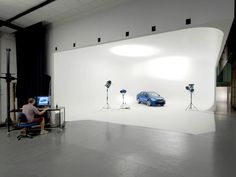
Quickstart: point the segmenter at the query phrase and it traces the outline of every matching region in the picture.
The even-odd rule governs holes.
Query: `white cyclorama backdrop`
[[[109,90],[109,103],[112,108],[119,109],[122,99],[120,92],[121,89],[127,89],[126,102],[130,107],[137,105],[136,100],[136,95],[141,91],[154,91],[158,93],[166,99],[165,109],[172,109],[185,110],[189,103],[190,99],[190,95],[185,86],[193,82],[195,90],[193,94],[193,104],[200,110],[206,110],[211,109],[215,102],[215,76],[216,66],[223,38],[223,32],[217,29],[203,27],[201,28],[193,28],[153,35],[121,41],[56,53],[54,55],[54,103],[66,107],[67,120],[76,120],[84,118],[77,116],[83,113],[88,113],[99,110],[106,104],[106,81],[111,80],[112,84]]]

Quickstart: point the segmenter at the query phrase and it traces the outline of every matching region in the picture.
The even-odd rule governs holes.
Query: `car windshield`
[[[156,98],[161,96],[155,92],[148,92],[148,95],[151,97],[153,97]]]

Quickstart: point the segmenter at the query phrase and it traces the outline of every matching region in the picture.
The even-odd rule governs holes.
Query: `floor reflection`
[[[82,112],[78,113],[78,120],[93,120],[113,123],[136,126],[152,128],[192,134],[199,134],[211,132],[215,132],[215,114],[212,112],[193,111],[189,110],[190,111],[171,109],[167,107],[148,107],[144,105],[137,105],[135,108],[133,105],[132,109],[127,110],[113,109],[99,110],[87,112],[82,113]]]

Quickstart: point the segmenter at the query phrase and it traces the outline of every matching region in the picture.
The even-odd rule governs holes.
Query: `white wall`
[[[16,52],[15,39],[14,35],[1,33],[3,34],[0,34],[0,72],[2,73],[6,73],[7,69],[7,62],[6,53],[6,49],[9,48],[11,49],[10,58],[10,71],[13,75],[14,73],[13,77],[17,77],[16,74],[17,69],[16,64]],[[0,86],[0,114],[0,122],[4,122],[7,116],[7,88],[6,81],[3,79],[1,79]],[[0,74],[3,76],[5,76],[5,74]],[[11,101],[11,106],[13,106],[12,103]],[[11,94],[12,97],[12,92]],[[11,90],[12,91],[12,87]],[[12,102],[12,99],[11,100]]]
[[[213,28],[194,28],[165,33],[133,39],[79,49],[56,53],[54,56],[54,88],[55,104],[66,106],[67,112],[67,120],[71,120],[76,119],[77,112],[85,112],[89,113],[102,108],[106,102],[106,92],[105,84],[107,80],[112,80],[113,84],[110,89],[110,103],[113,108],[118,109],[121,104],[121,96],[119,92],[122,88],[127,89],[127,102],[132,108],[136,103],[136,94],[143,90],[155,91],[162,95],[167,101],[166,107],[170,110],[185,110],[189,102],[189,93],[184,87],[190,83],[195,83],[195,91],[193,97],[195,106],[202,110],[210,109],[214,105],[215,95],[215,69],[223,38],[223,32]],[[143,55],[141,57],[121,56],[115,54],[111,52],[114,47],[124,46],[122,45],[137,45],[149,47],[154,50],[145,57],[143,51],[133,51],[135,56],[138,52]]]
[[[130,0],[110,9],[104,10],[85,17],[75,17],[54,25],[52,27],[52,35],[53,39],[52,43],[53,47],[57,46],[59,51],[69,50],[73,48],[72,44],[76,42],[79,47],[97,44],[97,38],[101,37],[103,42],[115,41],[125,39],[125,31],[130,31],[130,37],[144,36],[145,35],[151,34],[151,26],[156,25],[157,27],[157,33],[170,31],[196,26],[201,26],[208,23],[224,21],[228,19],[232,20],[234,13],[234,0],[201,0],[197,1],[193,0],[180,0],[176,1],[170,0]],[[193,23],[189,26],[185,26],[185,19],[191,18]]]
[[[98,36],[102,38],[102,43],[105,43],[113,41],[118,41],[126,39],[125,34],[126,30],[130,32],[130,38],[133,38],[158,33],[193,27],[205,26],[218,28],[224,32],[224,36],[222,45],[223,47],[227,38],[234,14],[234,0],[180,0],[176,1],[170,0],[130,0],[110,9],[98,11],[88,16],[78,17],[74,17],[56,24],[51,25],[49,35],[49,57],[50,59],[49,64],[50,66],[49,73],[53,78],[53,55],[55,47],[60,51],[72,50],[74,41],[78,47],[84,47],[98,44],[97,40]],[[187,26],[184,21],[188,18],[192,18],[192,24]],[[153,33],[151,31],[151,26],[157,25],[157,31]],[[53,82],[51,87],[54,87]]]

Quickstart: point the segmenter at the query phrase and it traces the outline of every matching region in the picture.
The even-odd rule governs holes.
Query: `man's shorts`
[[[34,118],[33,121],[33,122],[40,123],[44,120],[43,119],[42,117],[38,118]]]

